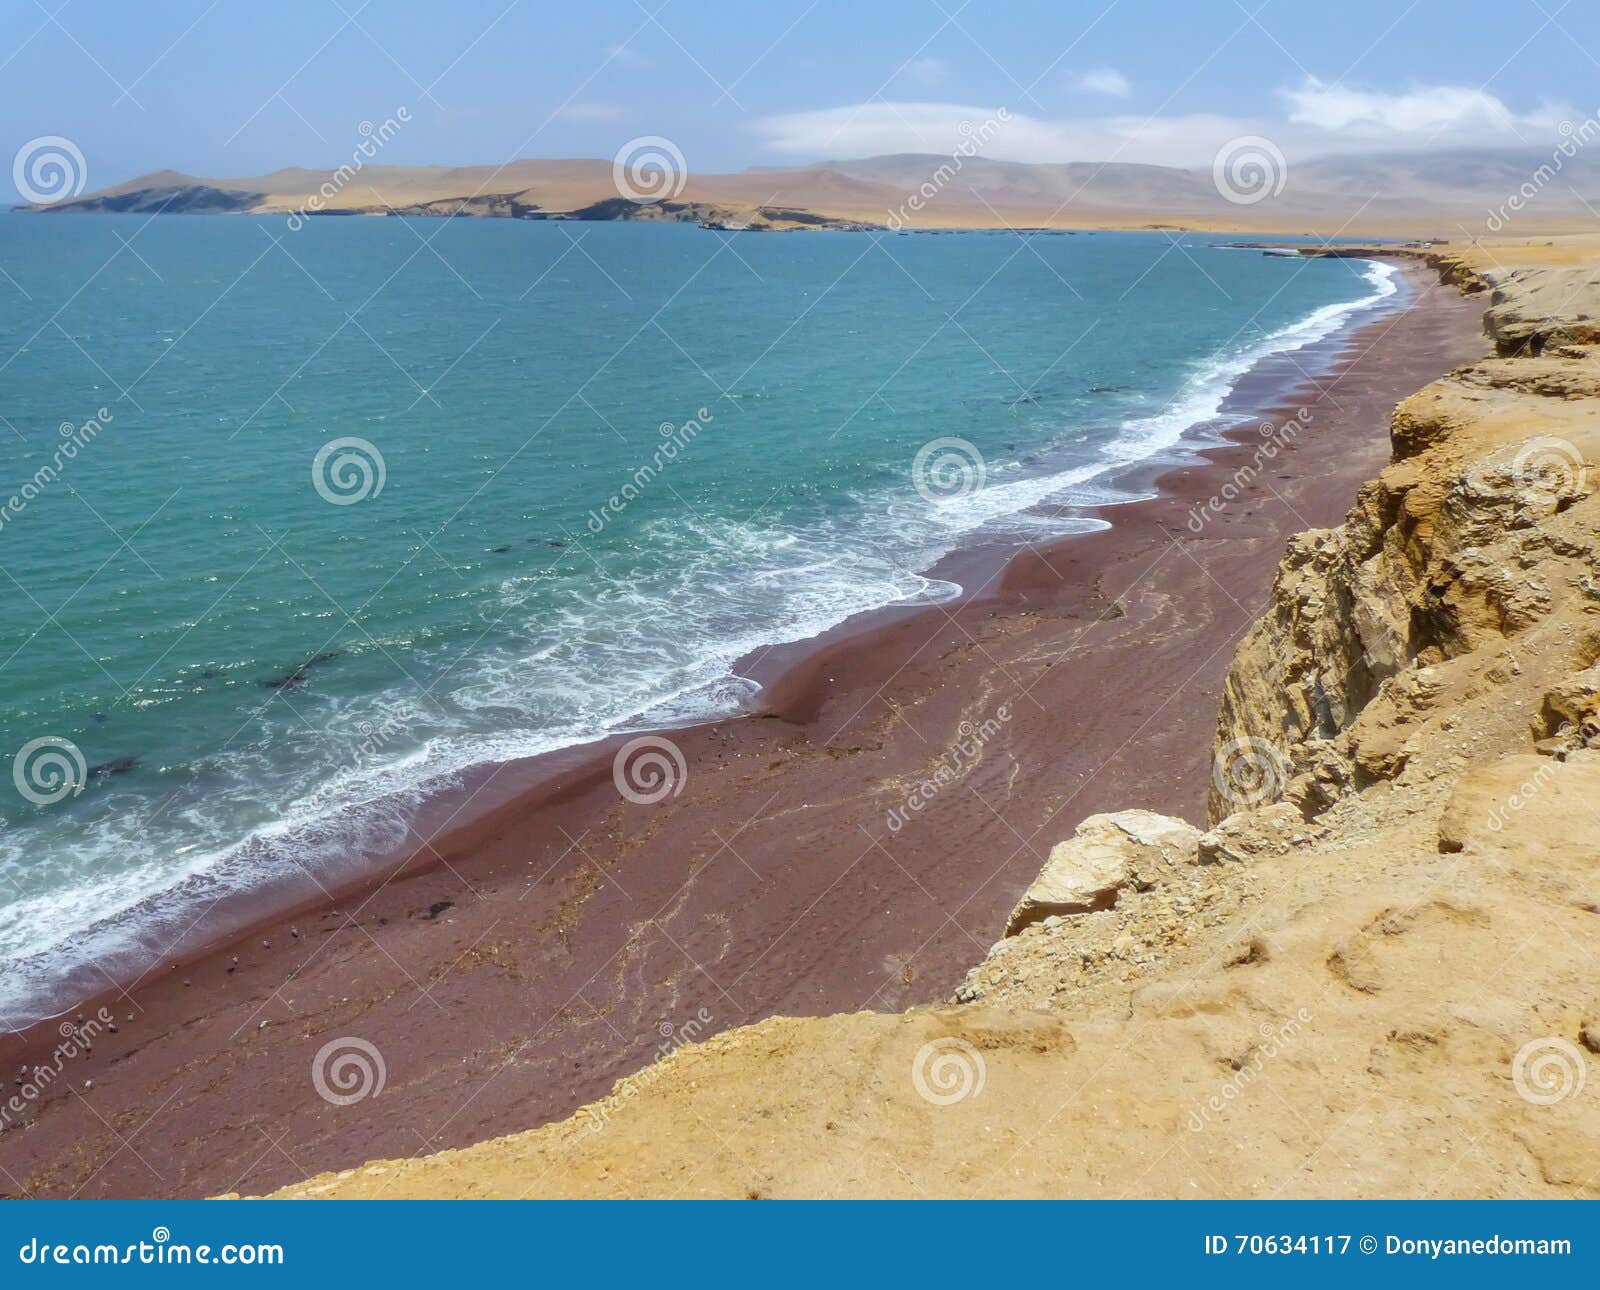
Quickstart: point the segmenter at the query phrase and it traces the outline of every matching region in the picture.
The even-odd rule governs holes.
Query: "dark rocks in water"
[[[136,767],[141,759],[137,754],[120,757],[89,767],[87,771],[87,778],[94,779],[127,773]]]
[[[551,539],[546,539],[546,546],[553,548],[563,548],[566,544],[559,540]]]
[[[502,545],[492,548],[492,553],[508,553],[512,548],[508,545]]]
[[[264,688],[278,690],[301,687],[309,679],[308,670],[313,666],[332,661],[338,657],[340,652],[336,650],[319,652],[291,672],[260,682]]]
[[[109,718],[105,712],[96,712],[92,714],[91,719],[97,723],[105,723]]]

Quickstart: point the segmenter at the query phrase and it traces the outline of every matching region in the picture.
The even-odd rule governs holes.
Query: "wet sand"
[[[1000,560],[971,551],[945,568],[975,592],[958,605],[892,613],[747,661],[748,673],[768,683],[763,713],[670,733],[688,768],[679,792],[651,805],[624,800],[612,780],[614,741],[565,758],[488,770],[422,824],[431,841],[406,865],[83,1004],[86,1018],[104,1005],[118,1021],[0,1132],[0,1191],[10,1195],[177,1196],[263,1191],[326,1169],[457,1146],[562,1117],[675,1043],[774,1014],[901,1008],[942,999],[996,937],[1016,896],[1086,814],[1140,806],[1202,821],[1217,700],[1234,645],[1260,611],[1287,536],[1336,521],[1388,457],[1388,417],[1396,400],[1487,348],[1478,328],[1482,302],[1421,282],[1414,307],[1352,332],[1335,367],[1260,414],[1275,423],[1304,406],[1312,419],[1267,469],[1197,534],[1186,524],[1192,507],[1218,494],[1260,441],[1254,419],[1194,461],[1160,475],[1158,497],[1105,509],[1112,527]],[[346,1036],[374,1045],[384,1064],[383,1092],[341,1107],[319,1096],[311,1074],[320,1049]],[[0,1042],[6,1094],[22,1065],[42,1061],[60,1037],[51,1023]],[[963,768],[913,812],[907,795],[943,765]]]

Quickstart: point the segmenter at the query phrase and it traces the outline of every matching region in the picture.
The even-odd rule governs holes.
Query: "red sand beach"
[[[1192,508],[1219,492],[1260,441],[1253,423],[1157,481],[1158,496],[1105,510],[1112,527],[1000,560],[971,552],[950,567],[974,593],[959,604],[898,613],[748,662],[768,688],[763,713],[671,733],[688,766],[681,792],[645,806],[621,799],[612,779],[613,742],[559,766],[514,766],[491,772],[426,822],[431,840],[406,866],[84,1003],[85,1016],[107,1007],[119,1027],[69,1062],[45,1094],[0,1129],[0,1192],[11,1195],[180,1196],[263,1191],[323,1170],[461,1145],[565,1116],[673,1043],[774,1014],[901,1008],[942,999],[998,935],[1006,913],[1056,843],[1092,812],[1141,806],[1202,821],[1218,692],[1235,644],[1260,610],[1288,535],[1336,521],[1388,457],[1388,418],[1395,401],[1483,350],[1477,301],[1419,281],[1415,305],[1352,333],[1333,369],[1261,415],[1276,423],[1304,405],[1311,420],[1270,466],[1196,535],[1186,524]],[[384,1062],[383,1092],[346,1107],[322,1099],[311,1081],[318,1050],[342,1036],[373,1044]],[[58,1043],[56,1022],[0,1042],[6,1085]],[[958,770],[911,811],[907,798],[942,765]]]

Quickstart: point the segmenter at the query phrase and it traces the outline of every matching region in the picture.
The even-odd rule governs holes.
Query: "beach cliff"
[[[776,1017],[681,1046],[565,1121],[465,1148],[321,1175],[275,1194],[305,1197],[731,1196],[1596,1196],[1600,1191],[1600,1100],[1583,1085],[1600,1079],[1600,532],[1600,245],[1573,243],[1425,253],[1442,280],[1483,295],[1497,356],[1460,368],[1403,401],[1393,412],[1391,461],[1338,526],[1301,533],[1283,555],[1267,608],[1240,644],[1224,685],[1205,821],[1132,810],[1094,814],[1059,845],[991,948],[943,1007],[810,1018]]]

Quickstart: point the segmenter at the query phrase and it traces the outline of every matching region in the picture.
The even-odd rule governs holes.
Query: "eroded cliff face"
[[[1553,690],[1568,686],[1599,654],[1594,586],[1600,430],[1593,411],[1600,396],[1600,358],[1592,348],[1568,345],[1544,350],[1539,357],[1497,358],[1459,370],[1398,405],[1393,424],[1394,462],[1363,491],[1344,525],[1298,535],[1282,563],[1268,612],[1244,640],[1227,680],[1218,726],[1219,764],[1209,799],[1212,823],[1256,800],[1288,799],[1310,819],[1347,794],[1402,777],[1467,697],[1515,671],[1538,670]],[[1226,763],[1229,757],[1267,765],[1265,792],[1237,782]],[[1530,721],[1525,747],[1555,733]],[[1437,773],[1440,767],[1424,756],[1419,774]],[[1573,707],[1552,698],[1552,712]]]
[[[1394,459],[1337,528],[1300,535],[1283,558],[1268,611],[1241,642],[1220,714],[1210,829],[1138,810],[1091,817],[1061,845],[949,1006],[900,1014],[773,1019],[682,1048],[568,1121],[454,1152],[327,1175],[281,1193],[296,1196],[1600,1196],[1600,714],[1600,360],[1575,327],[1536,325],[1546,340],[1459,370],[1403,402],[1393,416]],[[1557,278],[1499,279],[1488,329],[1500,341],[1530,319],[1583,319],[1600,292],[1582,263]],[[1485,279],[1449,256],[1436,267],[1467,287]]]

